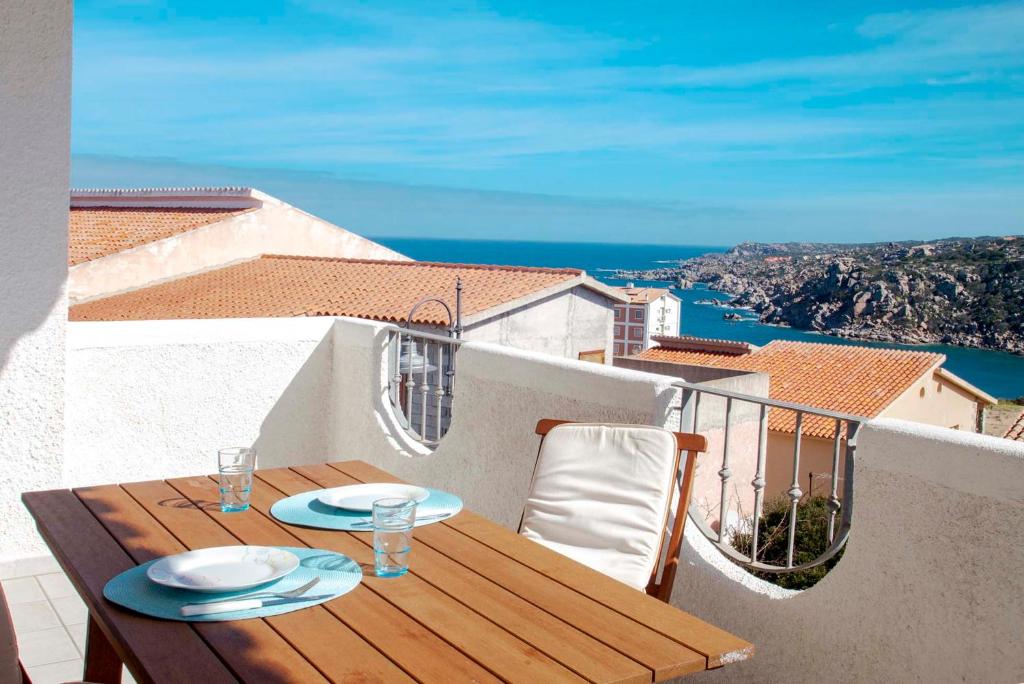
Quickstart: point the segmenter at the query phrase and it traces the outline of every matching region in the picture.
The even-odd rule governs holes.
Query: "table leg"
[[[88,682],[99,684],[119,684],[121,681],[122,663],[106,636],[99,627],[92,615],[89,615],[86,643],[84,679]]]

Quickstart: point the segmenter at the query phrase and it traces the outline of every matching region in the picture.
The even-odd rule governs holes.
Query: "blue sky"
[[[930,3],[578,2],[407,3],[298,0],[287,2],[163,2],[80,0],[76,2],[72,149],[75,186],[251,184],[364,234],[730,245],[741,240],[881,240],[1024,232],[1024,2],[970,5]]]

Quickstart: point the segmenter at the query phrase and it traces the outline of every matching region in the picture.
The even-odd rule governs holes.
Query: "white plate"
[[[352,511],[371,512],[373,502],[385,498],[400,498],[411,499],[419,503],[428,498],[430,492],[422,487],[393,483],[367,483],[363,484],[339,487],[326,490],[319,495],[318,500],[325,505]]]
[[[246,589],[268,583],[289,574],[299,566],[300,561],[293,553],[272,547],[252,546],[227,546],[195,550],[162,558],[147,569],[149,579],[159,584],[175,588],[204,592],[228,592]]]

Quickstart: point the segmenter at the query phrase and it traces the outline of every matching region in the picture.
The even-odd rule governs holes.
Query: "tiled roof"
[[[740,355],[709,350],[675,349],[663,347],[653,347],[631,356],[633,358],[654,361],[693,365],[724,367],[729,367],[727,361],[736,359]]]
[[[655,348],[641,354],[640,358],[767,373],[770,377],[769,394],[772,399],[802,404],[827,410],[872,418],[877,416],[924,374],[944,361],[944,355],[927,352],[895,350],[858,346],[776,340],[750,354],[739,356],[696,354],[690,352]],[[831,438],[834,434],[834,419],[804,416],[803,434]],[[769,429],[782,432],[795,432],[795,415],[792,411],[772,409],[769,414]]]
[[[706,352],[727,355],[742,355],[747,354],[757,348],[747,342],[690,336],[677,336],[655,335],[651,338],[658,343],[660,347],[679,350]]]
[[[248,208],[172,207],[120,207],[72,207],[70,211],[69,236],[69,262],[71,266],[156,241],[253,210]]]
[[[647,288],[625,287],[618,287],[617,289],[623,292],[630,300],[630,304],[644,304],[649,303],[669,293],[669,290],[662,288]]]
[[[121,294],[79,304],[70,309],[70,320],[130,320],[313,316],[350,316],[387,321],[404,321],[414,303],[427,296],[440,296],[454,308],[456,277],[463,281],[463,314],[465,318],[580,277],[584,272],[574,269],[553,269],[416,262],[385,261],[268,255],[253,260]],[[446,326],[448,319],[440,305],[428,304],[419,309],[415,323]]]
[[[1004,437],[1008,439],[1024,442],[1024,411],[1022,411],[1015,422],[1010,427],[1007,431]]]

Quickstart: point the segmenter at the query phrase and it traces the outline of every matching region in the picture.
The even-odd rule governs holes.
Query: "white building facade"
[[[681,321],[681,300],[667,289],[659,288],[636,288],[631,283],[619,289],[629,298],[629,302],[616,305],[615,310],[613,333],[613,352],[615,356],[626,356],[639,353],[651,347],[652,336],[679,336]]]

